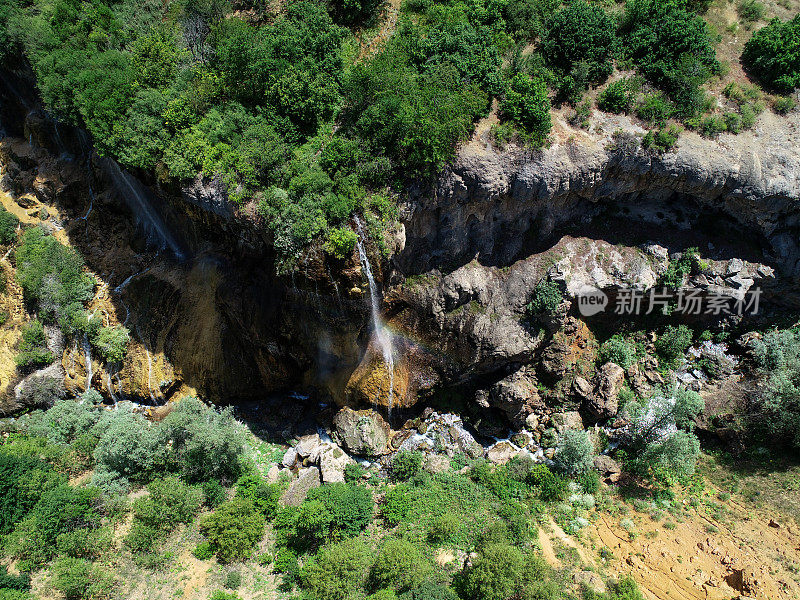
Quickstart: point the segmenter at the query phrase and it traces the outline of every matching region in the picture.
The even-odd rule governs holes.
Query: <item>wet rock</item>
[[[300,470],[297,479],[294,480],[281,498],[281,503],[287,506],[299,506],[305,499],[310,490],[320,486],[322,482],[320,471],[316,466],[305,468]]]
[[[513,428],[519,429],[525,425],[526,419],[536,408],[542,405],[539,396],[535,371],[531,366],[525,366],[494,384],[489,391],[487,403],[502,410],[507,417]]]
[[[310,435],[302,436],[299,440],[295,447],[296,454],[302,458],[307,458],[322,444],[318,434],[312,434]]]
[[[366,410],[356,411],[346,406],[336,414],[333,421],[335,439],[341,443],[347,451],[355,455],[372,457],[381,455],[386,453],[390,430],[389,426],[380,414],[372,410]]]
[[[507,463],[512,458],[517,455],[519,451],[511,444],[505,441],[502,441],[489,448],[486,452],[487,459],[493,463],[502,465]]]
[[[285,453],[280,463],[285,467],[291,469],[295,464],[297,460],[298,455],[297,451],[293,448],[289,448]]]
[[[349,464],[355,464],[355,461],[350,457],[338,446],[334,444],[324,444],[315,449],[309,459],[315,462],[319,467],[323,483],[331,483],[344,482],[344,473],[345,467]]]

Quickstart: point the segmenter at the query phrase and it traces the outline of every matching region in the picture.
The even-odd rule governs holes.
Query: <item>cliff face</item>
[[[570,302],[579,287],[651,289],[676,253],[698,246],[706,267],[692,284],[740,295],[756,285],[766,292],[763,319],[798,307],[800,187],[800,116],[761,115],[755,130],[710,141],[685,132],[674,152],[659,155],[640,150],[634,136],[642,131],[626,118],[595,115],[598,124],[591,134],[557,123],[552,146],[542,151],[492,147],[482,126],[432,188],[410,188],[401,207],[401,227],[387,243],[395,252],[385,261],[367,244],[366,252],[383,292],[383,310],[394,355],[390,369],[369,315],[369,286],[357,251],[345,261],[332,262],[318,249],[310,249],[294,276],[276,276],[268,229],[254,217],[229,205],[217,182],[199,179],[180,189],[165,189],[150,173],[120,174],[114,165],[90,152],[79,132],[57,128],[41,111],[29,107],[23,123],[5,129],[20,136],[1,141],[2,185],[16,198],[32,194],[41,205],[58,207],[58,227],[81,252],[101,283],[94,303],[131,330],[136,342],[122,373],[104,373],[102,364],[93,365],[94,385],[105,394],[160,401],[192,388],[220,402],[263,398],[265,394],[293,389],[317,390],[338,403],[408,406],[450,388],[473,406],[495,409],[517,426],[533,415],[581,404],[572,391],[576,377],[591,376],[599,333],[614,325],[609,319],[581,320]],[[543,276],[561,284],[565,300],[553,316],[532,323],[525,308]],[[69,387],[78,393],[86,387],[86,366],[78,348],[66,346],[63,362]],[[177,251],[162,251],[145,240],[154,233],[141,212],[153,209],[174,238]],[[129,184],[147,201],[144,209],[125,196]],[[746,327],[748,322],[730,318],[724,325]]]

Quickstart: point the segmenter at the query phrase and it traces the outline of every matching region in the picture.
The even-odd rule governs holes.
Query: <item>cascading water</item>
[[[160,247],[170,250],[178,260],[183,261],[186,257],[180,245],[159,214],[152,205],[144,192],[139,189],[139,184],[123,171],[115,161],[108,159],[109,171],[117,189],[123,197],[135,216],[146,230],[151,242],[157,242]]]
[[[86,392],[91,388],[91,384],[93,376],[92,366],[91,349],[88,338],[88,334],[84,333],[82,345],[85,357],[86,367]]]
[[[354,217],[359,234],[356,243],[362,268],[367,278],[369,287],[373,328],[375,339],[382,351],[383,359],[388,371],[389,381],[389,389],[387,401],[388,411],[391,416],[394,392],[394,370],[393,341],[392,334],[383,323],[380,311],[380,300],[377,292],[377,288],[366,251],[362,241],[363,229],[360,218]]]

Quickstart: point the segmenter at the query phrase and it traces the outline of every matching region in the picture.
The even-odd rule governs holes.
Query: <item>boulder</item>
[[[610,418],[616,416],[618,409],[618,394],[624,382],[625,372],[620,366],[612,362],[607,362],[602,366],[597,375],[597,384],[595,390],[585,401],[585,407],[589,414],[599,420]]]
[[[336,414],[333,421],[335,439],[349,452],[356,455],[372,457],[387,454],[387,445],[390,433],[390,427],[379,413],[373,410],[366,410],[356,411],[348,407],[344,407]]]
[[[573,394],[581,401],[586,401],[591,397],[593,390],[591,383],[583,377],[579,376],[574,379],[572,388]]]
[[[450,467],[450,459],[446,456],[438,454],[428,454],[425,459],[424,465],[424,469],[431,474],[435,474],[447,471]]]
[[[486,454],[489,461],[493,463],[502,465],[505,464],[518,454],[518,450],[510,443],[502,440],[487,450]]]
[[[298,477],[290,485],[281,498],[281,504],[288,506],[299,506],[305,499],[310,490],[321,485],[321,479],[320,470],[315,466],[299,470]]]
[[[609,456],[605,455],[597,455],[594,459],[593,463],[596,470],[606,479],[612,482],[619,480],[622,469],[620,464]]]
[[[490,388],[488,396],[488,403],[502,410],[514,428],[519,429],[525,426],[526,418],[538,407],[542,404],[539,395],[535,370],[529,366],[525,366],[497,382]]]
[[[285,453],[280,463],[285,467],[291,469],[295,464],[297,460],[298,455],[297,451],[293,448],[289,448]]]
[[[295,450],[298,456],[302,458],[307,458],[322,444],[321,440],[318,434],[307,435],[302,436],[295,447]]]
[[[551,416],[551,426],[559,433],[572,429],[584,430],[584,424],[580,413],[576,411],[567,411],[569,412],[555,413]]]
[[[329,483],[344,482],[344,470],[348,464],[355,464],[355,461],[343,451],[340,447],[335,444],[324,444],[317,449],[314,455],[310,456],[308,460],[314,460],[318,466],[324,483]]]

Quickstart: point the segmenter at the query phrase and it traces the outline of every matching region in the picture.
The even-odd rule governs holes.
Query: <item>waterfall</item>
[[[147,197],[143,190],[139,189],[139,183],[121,169],[115,161],[108,159],[110,174],[118,190],[139,222],[145,229],[148,235],[148,241],[157,242],[160,247],[171,251],[178,260],[183,261],[186,257],[180,245],[161,217]]]
[[[393,335],[383,323],[380,311],[380,301],[368,257],[362,241],[363,229],[360,219],[356,216],[355,220],[359,235],[356,243],[362,268],[367,277],[369,288],[373,329],[376,341],[381,348],[383,359],[388,371],[389,377],[388,410],[390,415],[392,410],[394,391],[393,387],[394,381]]]
[[[116,406],[117,401],[117,397],[114,392],[113,385],[110,372],[110,366],[106,373],[106,383],[109,394],[111,398]]]
[[[84,333],[82,345],[85,357],[86,367],[86,392],[91,388],[91,383],[93,375],[92,368],[91,348],[89,343],[88,334]]]
[[[146,354],[148,362],[148,391],[151,399],[154,405],[156,403],[156,399],[152,391],[152,359],[148,349],[145,347]]]

